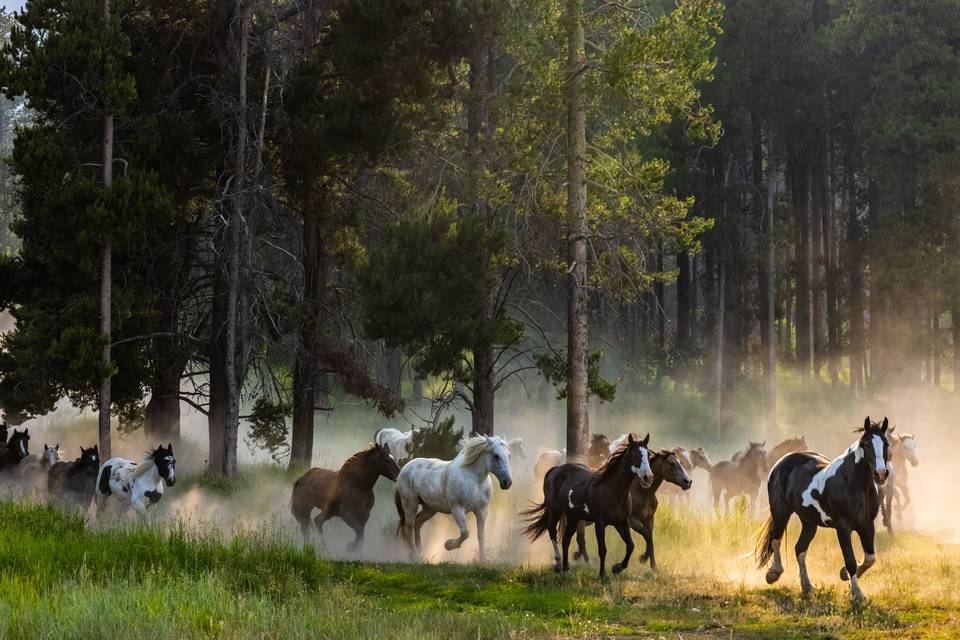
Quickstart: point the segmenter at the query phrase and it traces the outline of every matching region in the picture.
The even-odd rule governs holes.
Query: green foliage
[[[535,363],[543,377],[557,388],[557,400],[564,400],[567,395],[567,357],[565,352],[556,352],[554,353],[541,353],[534,356]],[[600,363],[603,357],[603,350],[598,350],[590,353],[588,357],[588,390],[590,394],[598,397],[601,401],[612,402],[616,396],[617,384],[604,379],[600,373]]]
[[[411,442],[411,458],[435,458],[443,460],[451,460],[458,454],[458,446],[463,437],[463,430],[455,428],[455,417],[451,415],[434,426],[427,427],[414,430]]]
[[[503,237],[487,229],[484,222],[472,217],[438,211],[429,213],[421,219],[401,220],[384,230],[379,241],[370,249],[367,261],[359,275],[365,317],[364,326],[367,335],[376,339],[384,339],[389,347],[400,347],[421,357],[420,372],[436,375],[452,371],[460,379],[468,379],[466,359],[470,350],[513,342],[523,327],[502,312],[492,320],[484,317],[491,291],[495,291],[499,280],[499,271],[495,258],[503,247]]]
[[[281,401],[275,402],[265,397],[260,397],[255,402],[249,417],[250,425],[247,438],[247,442],[251,449],[257,448],[266,449],[274,460],[281,463],[286,460],[289,454],[289,446],[288,439],[289,431],[286,421],[287,417],[292,411],[292,407],[289,403]]]

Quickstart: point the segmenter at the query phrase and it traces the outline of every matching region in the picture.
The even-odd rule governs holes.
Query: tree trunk
[[[822,225],[824,201],[824,176],[825,172],[824,151],[822,147],[822,136],[819,130],[815,130],[812,145],[814,150],[811,170],[809,227],[811,232],[810,258],[811,266],[811,327],[813,338],[812,343],[813,367],[814,377],[819,380],[824,363],[823,355],[825,350],[823,324],[823,282],[824,258]]]
[[[494,435],[494,366],[493,349],[488,344],[473,351],[474,363],[472,426],[473,432],[479,435]]]
[[[767,225],[766,299],[766,319],[767,335],[765,372],[767,385],[767,426],[769,434],[776,433],[777,419],[776,344],[776,248],[774,202],[774,161],[772,131],[768,131],[766,142],[766,154],[767,158],[766,177],[767,198],[766,203]]]
[[[586,117],[583,93],[586,68],[583,17],[583,0],[567,0],[568,53],[567,120],[568,149],[567,168],[568,189],[566,214],[568,231],[568,314],[567,441],[567,458],[571,461],[579,461],[587,454],[589,435],[588,408],[588,313],[589,299],[587,257],[587,246]]]
[[[868,346],[869,361],[868,375],[871,383],[882,378],[885,371],[884,342],[884,311],[883,296],[880,285],[873,271],[871,270],[869,284],[869,331],[866,342]],[[880,190],[872,180],[868,187],[868,214],[872,228],[875,229],[879,223],[880,209]]]
[[[960,395],[960,307],[955,306],[951,311],[951,324],[953,355],[953,388],[954,394]]]
[[[725,430],[724,403],[724,376],[725,334],[725,321],[726,293],[725,289],[726,273],[725,261],[721,258],[719,266],[718,312],[717,327],[715,372],[715,404],[714,409],[716,430],[718,435],[723,435]]]
[[[853,168],[848,162],[846,181],[848,190],[848,213],[846,258],[848,267],[850,323],[850,346],[849,350],[851,391],[856,395],[865,388],[864,368],[865,364],[864,323],[864,285],[861,261],[862,249],[860,245],[861,233],[857,202],[855,176]]]
[[[825,200],[822,206],[822,221],[825,257],[825,278],[827,337],[828,370],[831,384],[835,386],[839,384],[841,321],[839,314],[838,282],[839,258],[838,240],[836,236],[834,204],[833,176],[829,154],[825,163],[828,168],[825,172],[824,191]]]
[[[689,252],[680,250],[677,255],[678,276],[676,293],[677,297],[677,349],[682,357],[686,357],[689,351],[691,338],[691,262]]]
[[[811,324],[810,311],[810,263],[809,240],[810,236],[809,221],[809,167],[805,159],[797,158],[793,160],[792,175],[792,194],[798,233],[796,252],[796,341],[797,363],[801,379],[805,379],[810,373]]]
[[[939,389],[941,385],[940,339],[940,320],[938,311],[934,311],[932,321],[931,348],[932,370],[932,382],[935,388]]]
[[[151,396],[145,409],[144,431],[148,439],[153,443],[168,442],[179,444],[180,438],[180,382],[187,363],[175,338],[158,338],[155,349],[156,367],[156,376],[151,385]]]
[[[293,378],[293,416],[291,440],[290,468],[297,468],[310,465],[312,461],[317,391],[321,365],[320,358],[321,336],[327,276],[325,265],[326,261],[320,222],[321,213],[317,206],[303,217],[302,227],[304,286],[302,303],[306,314],[300,329]]]
[[[112,352],[111,344],[112,336],[112,241],[109,236],[104,239],[102,250],[100,294],[100,334],[104,341],[102,349],[101,360],[104,371],[104,376],[101,381],[99,400],[98,433],[99,437],[99,453],[106,459],[111,458]],[[112,113],[105,113],[103,117],[102,178],[104,190],[112,187],[113,169],[114,126]],[[106,30],[110,28],[110,0],[103,0],[103,15]]]
[[[754,193],[751,201],[756,203],[751,209],[759,211],[758,220],[758,227],[762,228],[769,225],[769,217],[765,206],[761,199],[765,189],[763,165],[763,147],[762,130],[760,121],[756,114],[751,113],[751,159]],[[758,297],[761,301],[758,307],[761,346],[760,351],[763,372],[766,378],[768,364],[766,358],[773,333],[771,332],[768,306],[764,301],[768,291],[769,275],[769,265],[767,260],[758,260],[757,264],[758,284]],[[768,228],[767,243],[770,237]]]

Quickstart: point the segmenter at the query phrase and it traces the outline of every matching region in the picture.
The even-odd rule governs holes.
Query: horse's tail
[[[544,502],[539,504],[531,502],[531,507],[519,513],[526,520],[527,524],[522,533],[532,541],[536,540],[547,530],[549,522],[549,516],[545,498]]]
[[[305,494],[303,476],[295,482],[291,493],[290,506],[291,513],[298,522],[302,525],[308,521],[313,508],[309,501],[305,499]]]
[[[399,518],[399,523],[395,534],[397,537],[401,537],[405,523],[405,513],[399,492],[399,490],[395,489],[394,496],[395,500],[394,500]]]
[[[767,565],[774,553],[773,541],[775,537],[775,524],[772,514],[767,519],[759,535],[755,551],[758,568],[762,568]]]
[[[775,551],[773,542],[783,536],[786,521],[779,523],[774,516],[775,510],[783,503],[782,488],[782,475],[781,468],[778,464],[770,474],[767,485],[768,499],[771,514],[764,523],[758,538],[755,550],[758,568],[762,568],[769,562]]]

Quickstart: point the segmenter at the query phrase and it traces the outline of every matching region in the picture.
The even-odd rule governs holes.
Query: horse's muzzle
[[[874,476],[875,482],[879,485],[883,485],[886,481],[888,477],[888,471],[884,470],[882,471],[874,471]]]
[[[169,478],[165,479],[165,482],[168,487],[170,487],[174,486],[176,482],[175,478]]]
[[[504,490],[508,490],[512,485],[512,479],[508,478],[506,479],[502,479],[499,481],[501,489]]]
[[[688,479],[689,480],[684,481],[681,485],[682,490],[685,491],[689,490],[692,486],[692,480]]]

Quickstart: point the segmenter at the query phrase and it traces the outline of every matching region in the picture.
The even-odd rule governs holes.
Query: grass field
[[[0,505],[0,638],[426,638],[956,638],[960,633],[960,548],[913,534],[881,539],[879,564],[861,583],[870,600],[862,607],[851,605],[846,586],[835,577],[840,562],[834,536],[822,531],[810,552],[811,575],[819,589],[808,599],[800,597],[794,562],[788,562],[783,581],[776,589],[763,585],[748,556],[758,522],[739,512],[727,516],[697,515],[682,509],[663,508],[658,521],[660,574],[633,566],[628,574],[600,583],[593,568],[579,567],[569,575],[557,576],[547,565],[550,544],[542,540],[529,547],[529,561],[509,565],[447,564],[410,565],[331,561],[291,544],[288,534],[267,526],[228,534],[174,524],[155,529],[127,524],[91,527],[80,518],[42,507],[3,501]],[[527,542],[514,539],[512,545],[527,548]]]

